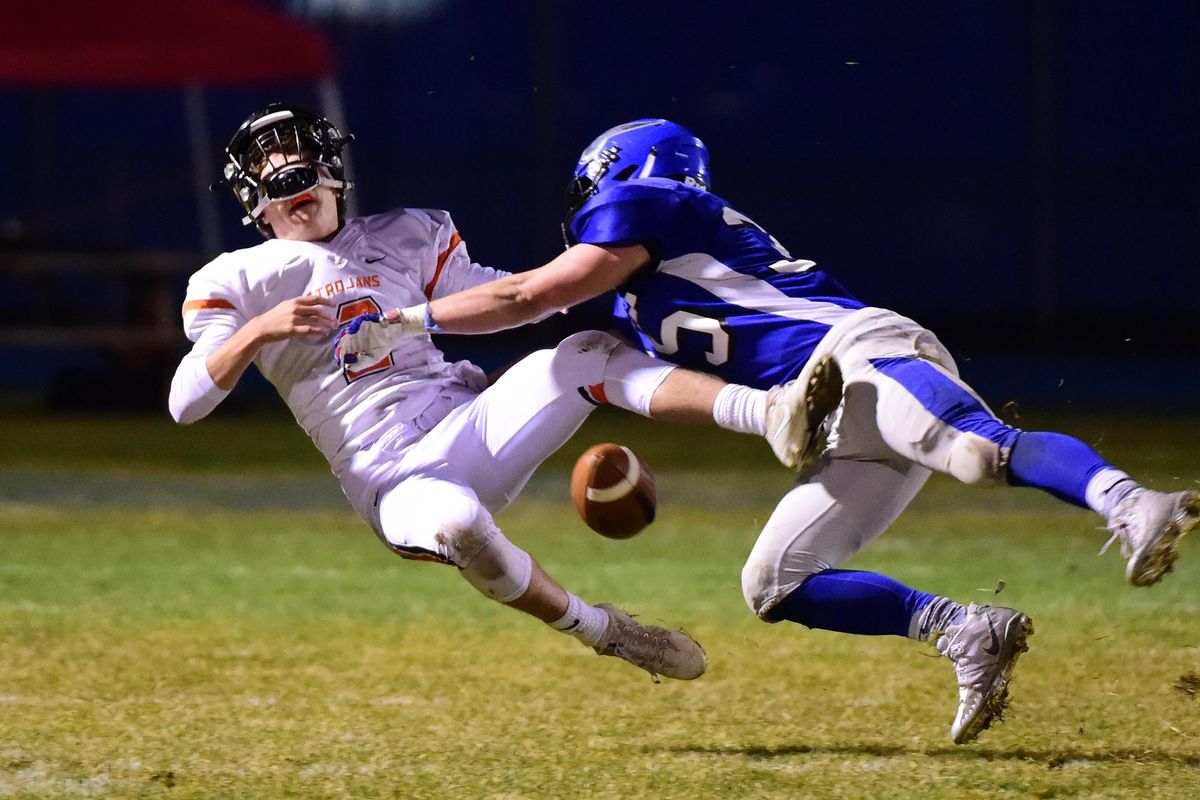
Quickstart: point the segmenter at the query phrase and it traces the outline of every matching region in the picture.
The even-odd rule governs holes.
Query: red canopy
[[[111,3],[92,0],[42,0],[11,9],[0,26],[0,83],[53,87],[166,87],[193,84],[212,86],[317,78],[330,73],[330,52],[323,35],[314,28],[270,9],[240,0],[193,0],[185,3],[166,0],[121,0]]]

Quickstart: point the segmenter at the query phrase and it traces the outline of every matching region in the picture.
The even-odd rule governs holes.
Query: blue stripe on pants
[[[1007,479],[1011,486],[1038,488],[1062,500],[1087,509],[1086,488],[1093,475],[1111,466],[1083,442],[1063,434],[1038,432],[1022,432],[998,420],[972,395],[932,365],[920,359],[891,357],[870,360],[873,367],[900,384],[934,416],[957,430],[974,433],[1010,450]]]
[[[985,408],[978,398],[954,381],[932,364],[921,359],[905,357],[872,358],[870,363],[878,371],[899,383],[927,410],[939,420],[957,430],[978,435],[1004,448],[1010,448],[1020,431],[999,420]]]

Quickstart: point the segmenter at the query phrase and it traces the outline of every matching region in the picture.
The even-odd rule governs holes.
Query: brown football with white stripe
[[[591,529],[604,536],[615,539],[625,539],[637,534],[654,520],[656,509],[656,485],[654,477],[646,462],[629,448],[613,443],[603,443],[592,446],[581,455],[574,467],[571,480],[571,493],[578,512],[583,520]]]

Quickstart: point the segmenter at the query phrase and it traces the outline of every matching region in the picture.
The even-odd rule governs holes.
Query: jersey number
[[[645,330],[657,352],[669,357],[679,351],[679,330],[686,330],[710,336],[711,343],[704,355],[708,363],[715,366],[726,363],[730,356],[730,334],[723,321],[680,310],[672,313],[662,320],[658,337]],[[791,262],[792,256],[776,239],[747,217],[728,207],[724,207],[722,214],[723,221],[732,228],[750,227],[767,237],[772,247],[787,261]],[[626,291],[623,296],[628,305],[630,319],[644,332],[637,315],[637,296]],[[811,262],[794,262],[795,264],[811,266]],[[778,269],[778,264],[771,267]]]
[[[647,332],[656,350],[663,355],[669,356],[679,352],[679,334],[681,329],[704,334],[711,338],[711,343],[705,354],[706,361],[713,366],[724,364],[729,360],[730,348],[730,337],[721,320],[706,317],[685,311],[676,311],[662,319],[659,336],[655,337]],[[625,292],[624,297],[629,307],[630,319],[641,328],[637,313],[637,296],[631,293]]]
[[[339,326],[347,324],[355,318],[363,314],[374,313],[383,313],[377,302],[372,297],[367,297],[345,302],[339,305],[337,312],[337,318]],[[348,366],[343,368],[343,373],[348,383],[363,377],[389,368],[394,365],[394,360],[390,353],[386,357],[372,364],[352,368]]]

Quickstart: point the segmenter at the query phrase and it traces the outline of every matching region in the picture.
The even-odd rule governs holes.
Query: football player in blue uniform
[[[1179,538],[1200,520],[1200,491],[1161,493],[1143,487],[1078,440],[1059,433],[1021,431],[1001,421],[960,377],[952,356],[934,334],[899,313],[866,305],[812,261],[795,258],[777,240],[709,189],[708,153],[700,139],[667,119],[641,119],[605,131],[583,152],[574,170],[564,228],[567,250],[547,265],[416,306],[361,319],[342,332],[341,357],[385,352],[404,336],[431,332],[486,333],[529,322],[617,288],[630,334],[666,361],[717,375],[730,383],[718,397],[718,415],[736,429],[788,408],[803,409],[792,440],[771,442],[782,462],[800,469],[799,479],[776,506],[741,573],[745,600],[760,619],[862,635],[898,635],[929,642],[953,661],[959,688],[959,707],[950,732],[954,743],[970,742],[1004,710],[1015,663],[1034,628],[1028,616],[1014,609],[968,604],[918,590],[878,573],[837,568],[890,526],[936,469],[969,484],[995,482],[1035,487],[1103,516],[1127,559],[1125,577],[1136,586],[1152,585],[1173,567]],[[753,391],[785,383],[786,403]]]

